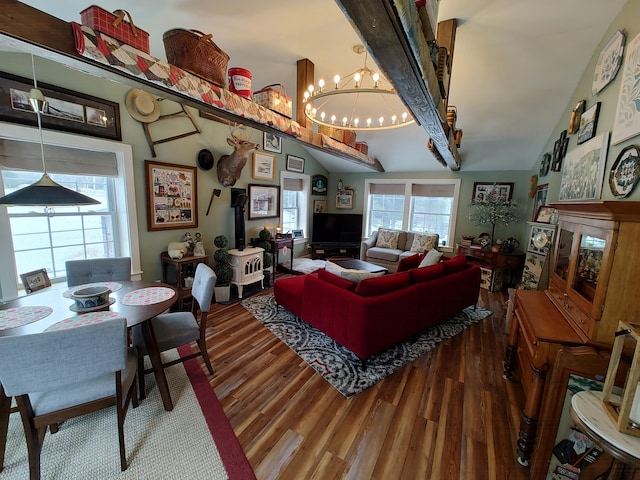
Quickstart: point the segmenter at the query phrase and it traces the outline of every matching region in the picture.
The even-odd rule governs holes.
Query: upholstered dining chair
[[[131,257],[113,257],[111,258],[99,258],[75,260],[70,260],[65,263],[66,269],[67,283],[69,287],[79,285],[96,282],[103,282],[123,280],[130,280],[131,276]]]
[[[22,418],[26,439],[29,460],[30,480],[40,479],[40,459],[47,426],[111,406],[116,404],[121,470],[126,470],[127,466],[124,438],[124,421],[130,403],[137,407],[136,383],[137,351],[127,345],[127,327],[125,318],[120,317],[97,323],[59,330],[34,334],[0,337],[0,381],[7,397],[15,397]]]
[[[192,307],[190,312],[173,312],[160,314],[152,319],[151,323],[159,350],[163,352],[193,342],[197,342],[198,351],[191,354],[163,364],[163,368],[197,357],[202,356],[210,374],[213,375],[213,369],[208,355],[205,341],[207,322],[217,277],[212,269],[204,263],[199,263],[196,268],[192,290]],[[144,370],[144,356],[148,355],[141,329],[139,325],[133,328],[132,345],[138,349],[139,357],[138,376],[140,397],[145,398],[145,387],[144,374],[153,372],[153,368]],[[199,323],[196,317],[199,310]]]

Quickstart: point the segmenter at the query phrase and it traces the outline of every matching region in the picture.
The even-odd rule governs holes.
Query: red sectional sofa
[[[475,305],[479,294],[481,273],[479,267],[468,263],[462,254],[429,267],[409,268],[419,263],[420,257],[416,255],[398,267],[403,271],[354,283],[324,270],[320,270],[311,274],[277,280],[274,284],[274,292],[277,303],[350,350],[363,360],[428,327],[442,321],[470,305]]]

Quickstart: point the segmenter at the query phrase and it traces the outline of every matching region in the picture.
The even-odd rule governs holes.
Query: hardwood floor
[[[510,479],[528,479],[528,471],[517,464],[515,450],[517,432],[524,399],[521,385],[502,379],[502,361],[507,338],[502,328],[506,297],[504,292],[492,293],[482,290],[478,304],[491,310],[493,314],[354,398],[346,399],[291,350],[257,321],[239,304],[215,306],[207,342],[215,373],[211,382],[258,479]]]

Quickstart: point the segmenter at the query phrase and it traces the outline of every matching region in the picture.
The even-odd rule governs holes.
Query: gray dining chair
[[[150,321],[159,350],[163,352],[196,341],[199,350],[191,354],[162,364],[163,368],[197,357],[202,356],[210,374],[213,375],[213,369],[208,355],[205,341],[207,322],[217,277],[212,269],[204,263],[199,263],[196,268],[192,290],[193,301],[191,311],[185,312],[173,312],[161,314],[155,317]],[[139,354],[138,377],[140,397],[145,398],[145,386],[144,375],[153,372],[153,368],[144,370],[144,356],[148,354],[140,325],[133,327],[132,343],[138,350]],[[199,310],[199,323],[196,317]]]
[[[130,402],[135,408],[138,404],[135,378],[137,366],[137,353],[135,348],[128,347],[127,323],[125,318],[114,318],[97,323],[61,330],[25,335],[0,337],[0,382],[7,397],[14,397],[23,421],[29,460],[30,480],[40,479],[40,459],[47,426],[115,405],[117,416],[121,469],[126,471],[127,465],[124,438],[124,421]]]
[[[130,280],[131,276],[131,257],[113,257],[109,258],[97,258],[65,261],[67,282],[69,287],[79,285],[96,282],[102,282],[124,280]]]

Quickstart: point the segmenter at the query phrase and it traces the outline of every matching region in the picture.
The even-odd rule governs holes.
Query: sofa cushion
[[[349,280],[345,279],[330,272],[326,270],[318,270],[318,278],[322,280],[332,284],[338,287],[352,291],[355,290],[356,284]]]
[[[437,264],[440,260],[443,254],[443,253],[433,249],[428,251],[425,256],[419,264],[419,268],[423,267]]]
[[[407,256],[401,256],[399,263],[398,262],[397,272],[401,272],[409,270],[418,267],[418,266],[422,260],[426,255],[425,253],[414,253],[413,255]]]
[[[403,253],[401,250],[395,249],[375,247],[367,249],[366,256],[368,258],[382,260],[390,262],[396,262],[399,260],[399,256]]]
[[[406,287],[410,284],[409,273],[407,272],[401,272],[382,276],[381,277],[365,279],[359,282],[355,290],[356,294],[366,297],[370,297],[387,293]]]
[[[343,279],[356,283],[362,280],[369,278],[381,276],[385,274],[385,271],[383,270],[379,272],[372,272],[365,270],[347,269],[327,260],[326,264],[325,269],[331,273]]]
[[[422,252],[433,249],[437,247],[437,242],[438,236],[436,235],[414,233],[413,240],[409,250],[415,252]]]
[[[411,284],[432,280],[441,277],[445,274],[445,268],[444,263],[437,263],[437,264],[420,268],[415,268],[409,271],[409,276]]]
[[[469,265],[466,258],[463,254],[459,254],[454,257],[448,260],[443,262],[445,268],[445,272],[448,274],[458,272],[466,269]]]
[[[376,247],[383,248],[397,249],[399,237],[401,232],[392,230],[385,229],[379,228],[376,244]]]

